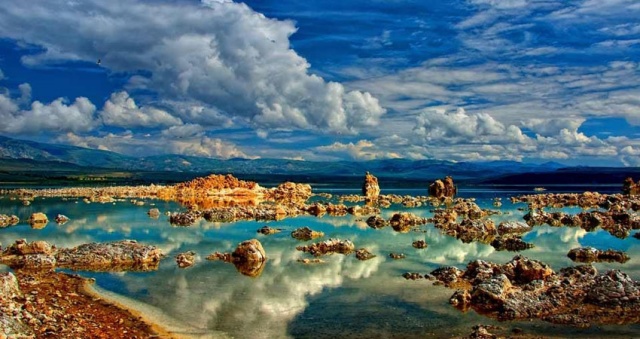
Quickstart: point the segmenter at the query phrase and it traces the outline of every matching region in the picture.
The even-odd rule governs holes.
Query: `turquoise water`
[[[389,227],[378,230],[370,228],[365,223],[366,217],[300,217],[274,222],[209,223],[203,220],[192,227],[172,227],[163,214],[158,220],[149,218],[145,212],[156,206],[161,212],[184,210],[175,203],[147,200],[145,206],[137,206],[128,201],[111,204],[86,204],[81,201],[38,197],[29,207],[5,197],[0,200],[0,214],[17,214],[22,221],[19,225],[0,230],[0,242],[4,247],[18,239],[45,240],[60,247],[73,247],[84,243],[132,239],[161,248],[168,255],[156,272],[101,273],[79,272],[82,276],[95,278],[100,287],[156,307],[173,317],[200,329],[225,332],[237,338],[378,337],[447,337],[469,335],[474,324],[498,324],[504,327],[520,327],[525,333],[549,336],[640,337],[640,325],[612,326],[578,329],[535,321],[500,323],[470,311],[462,313],[447,303],[453,291],[424,280],[408,281],[401,276],[406,272],[427,273],[440,266],[453,265],[462,268],[470,261],[480,259],[501,263],[508,261],[517,253],[494,250],[491,246],[479,243],[465,244],[454,238],[442,234],[429,223],[418,232],[396,233]],[[624,250],[632,257],[627,263],[600,263],[594,265],[601,271],[614,268],[623,270],[636,280],[640,280],[640,240],[631,237],[619,239],[602,230],[589,233],[580,228],[537,227],[522,238],[536,246],[522,254],[546,262],[556,270],[573,264],[566,255],[570,248],[586,246]],[[350,239],[359,248],[364,247],[378,256],[368,261],[358,261],[354,255],[334,255],[323,257],[326,263],[305,265],[296,260],[310,257],[294,248],[304,243],[290,237],[290,231],[303,225],[324,232],[326,238]],[[214,251],[232,251],[238,242],[257,237],[262,243],[269,259],[260,277],[253,278],[242,275],[231,264],[203,260]],[[475,188],[460,190],[461,197],[477,197],[480,207],[499,209],[504,214],[491,217],[498,224],[504,220],[522,220],[524,204],[510,204],[508,196],[533,193],[530,189],[506,190]],[[33,230],[25,222],[32,212],[45,212],[51,221],[60,212],[71,219],[66,225],[57,225],[52,221],[42,230]],[[198,253],[198,263],[192,268],[178,269],[174,256],[189,249]],[[395,205],[382,211],[386,219],[396,212],[407,211],[426,217],[432,216],[429,205],[411,209]],[[255,232],[264,225],[285,229],[281,233],[265,236]],[[358,190],[340,190],[323,187],[313,191],[353,195]],[[383,194],[427,194],[422,190],[383,190]],[[425,239],[429,248],[420,250],[412,247],[412,241]],[[391,252],[403,252],[407,259],[393,260],[387,256]],[[491,201],[496,197],[502,197],[503,207],[494,208]],[[575,208],[565,210],[573,214],[581,210]]]

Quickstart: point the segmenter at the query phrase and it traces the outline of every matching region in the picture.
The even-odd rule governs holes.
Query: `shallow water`
[[[0,214],[17,214],[22,221],[19,225],[0,230],[0,242],[4,247],[21,238],[48,241],[60,247],[73,247],[84,243],[133,239],[160,247],[168,255],[156,272],[102,273],[79,272],[82,276],[95,278],[100,287],[156,307],[172,317],[204,330],[221,331],[237,338],[334,337],[372,338],[401,337],[451,337],[469,335],[474,324],[498,324],[504,327],[519,327],[527,334],[563,337],[640,337],[640,326],[610,326],[579,329],[536,321],[499,323],[472,311],[462,313],[447,303],[453,291],[424,280],[408,281],[401,276],[407,271],[425,273],[446,264],[464,268],[469,261],[480,259],[501,263],[509,261],[517,253],[494,250],[491,246],[479,243],[466,244],[456,239],[442,234],[430,224],[422,227],[420,232],[396,233],[389,227],[378,230],[369,228],[364,221],[367,217],[298,217],[275,222],[208,223],[204,220],[191,227],[172,227],[164,215],[155,221],[145,214],[153,206],[163,211],[179,211],[184,209],[175,203],[150,200],[142,207],[127,201],[114,204],[86,204],[81,201],[37,198],[29,207],[5,197],[0,200]],[[623,270],[636,280],[640,280],[640,240],[631,237],[619,239],[602,230],[589,233],[580,228],[554,227],[537,227],[522,238],[536,247],[521,253],[528,257],[548,263],[554,270],[574,265],[566,255],[570,248],[586,246],[624,250],[632,257],[627,263],[595,263],[599,271],[615,268]],[[290,237],[290,231],[303,225],[325,233],[325,238],[351,239],[358,248],[364,247],[378,256],[368,261],[359,261],[354,256],[332,255],[321,258],[327,262],[303,266],[297,259],[310,257],[294,248],[304,243]],[[230,263],[205,261],[204,257],[215,251],[232,251],[238,243],[251,238],[260,239],[269,258],[262,274],[255,278],[242,275]],[[503,198],[502,215],[491,217],[497,224],[504,220],[522,220],[524,204],[511,205],[508,196],[534,193],[530,188],[504,190],[474,188],[460,190],[461,197],[476,197],[481,207],[490,209],[493,197]],[[58,227],[52,220],[44,229],[32,230],[26,222],[32,212],[45,212],[51,220],[60,212],[72,220]],[[193,268],[179,269],[173,258],[179,253],[191,250],[199,254],[198,262]],[[432,215],[428,206],[410,209],[395,205],[382,211],[385,218],[400,210],[428,217]],[[281,233],[265,236],[255,232],[264,225],[285,229]],[[383,194],[427,194],[422,190],[383,190]],[[313,191],[347,194],[359,191],[323,187]],[[429,248],[420,250],[412,247],[412,241],[425,239]],[[391,252],[403,252],[407,259],[393,260],[387,256]],[[580,209],[572,208],[564,210],[576,214]],[[577,193],[585,190],[572,187]]]

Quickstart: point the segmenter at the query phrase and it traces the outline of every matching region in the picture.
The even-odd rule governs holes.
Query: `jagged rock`
[[[526,242],[522,240],[519,236],[507,235],[509,236],[501,236],[496,238],[491,242],[491,246],[495,248],[497,251],[501,251],[505,250],[510,251],[523,251],[534,247],[534,245]]]
[[[176,262],[179,268],[187,268],[193,266],[195,263],[196,257],[196,253],[192,251],[189,251],[178,254],[176,257]]]
[[[35,334],[28,324],[31,319],[35,320],[32,314],[25,310],[24,297],[17,280],[14,274],[10,272],[0,273],[0,337],[7,338],[34,338]]]
[[[68,222],[69,220],[69,219],[66,215],[60,214],[58,214],[55,219],[56,223],[60,225],[62,225]]]
[[[47,216],[43,213],[39,212],[32,214],[29,219],[29,223],[33,229],[40,229],[45,227],[48,222],[48,220]]]
[[[368,172],[366,172],[362,189],[362,193],[366,200],[373,201],[377,200],[380,193],[380,189],[377,178]]]
[[[443,180],[437,180],[429,186],[429,194],[430,196],[442,199],[443,198],[450,197],[448,198],[454,197],[457,192],[457,188],[456,188],[452,178],[448,176]]]
[[[617,270],[611,270],[602,275],[596,276],[590,288],[587,292],[586,301],[600,306],[609,307],[624,305],[625,304],[638,305],[640,301],[640,284],[632,279],[626,274]]]
[[[569,251],[567,255],[572,261],[585,263],[598,262],[615,262],[624,263],[629,260],[629,256],[621,251],[617,251],[609,249],[605,251],[601,250],[591,247],[583,247],[581,248],[576,248]]]
[[[369,217],[366,221],[367,225],[373,228],[377,229],[382,228],[388,225],[387,221],[379,215]]]
[[[266,253],[260,242],[256,239],[252,239],[241,242],[232,253],[225,253],[215,252],[206,257],[207,260],[221,260],[227,262],[233,263],[236,268],[241,274],[252,277],[256,277],[260,275],[264,269],[267,258]]]
[[[56,257],[58,267],[75,270],[115,272],[124,271],[149,271],[156,270],[163,255],[162,251],[154,246],[148,245],[143,245],[133,240],[124,240],[122,241],[103,243],[93,243],[81,245],[75,248],[58,250]]]
[[[466,338],[471,339],[496,339],[499,337],[498,336],[489,332],[489,330],[493,328],[492,326],[478,325],[477,325],[472,328],[473,332]]]
[[[337,253],[344,254],[348,254],[352,253],[355,249],[355,245],[351,241],[347,240],[334,239],[330,239],[325,241],[317,243],[312,244],[307,246],[299,246],[295,248],[300,251],[307,252],[315,256],[319,256],[329,254]]]
[[[412,244],[413,247],[419,249],[424,249],[428,246],[425,240],[416,240],[418,241],[414,241]]]
[[[298,259],[297,261],[304,264],[313,264],[324,263],[325,261],[321,259],[316,258],[312,259],[306,258],[302,258],[304,259]]]
[[[151,208],[147,213],[149,217],[154,219],[158,219],[160,215],[160,212],[158,208]]]
[[[509,234],[521,234],[531,231],[532,227],[525,223],[520,222],[508,221],[502,221],[498,226],[497,231],[498,229],[498,234],[502,235]]]
[[[404,259],[406,258],[405,254],[401,253],[391,253],[390,252],[389,257],[395,260]]]
[[[2,228],[16,225],[19,223],[19,219],[17,216],[13,215],[9,216],[9,215],[0,214],[0,228]]]
[[[403,274],[403,277],[408,280],[416,280],[423,279],[423,276],[420,274],[416,272],[407,272]]]
[[[264,235],[270,235],[275,234],[281,232],[281,229],[272,228],[266,225],[261,228],[257,230],[257,233],[260,233]]]
[[[306,208],[307,213],[308,213],[314,216],[321,216],[327,213],[327,208],[322,204],[318,203],[314,203]]]
[[[366,249],[365,248],[361,248],[356,251],[356,258],[359,260],[363,261],[371,259],[377,256],[373,254]]]
[[[306,241],[325,236],[323,232],[315,231],[312,230],[308,227],[302,227],[304,228],[299,228],[293,231],[292,230],[291,236],[297,240]]]

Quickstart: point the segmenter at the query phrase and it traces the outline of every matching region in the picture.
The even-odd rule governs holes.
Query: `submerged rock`
[[[630,259],[628,255],[621,251],[611,250],[599,250],[595,248],[591,247],[584,247],[580,248],[576,248],[569,251],[567,255],[572,261],[585,263],[598,262],[614,262],[625,263]]]
[[[56,223],[60,225],[62,225],[68,222],[69,220],[69,219],[66,215],[60,214],[58,214],[55,219]]]
[[[406,258],[405,254],[401,253],[390,253],[389,256],[390,258],[395,260],[404,259]]]
[[[423,279],[423,276],[420,274],[416,272],[407,272],[403,274],[403,277],[408,280],[416,280]]]
[[[323,232],[315,231],[312,230],[308,227],[302,227],[304,228],[299,228],[293,231],[292,230],[291,236],[297,240],[306,241],[325,236]]]
[[[355,245],[351,241],[347,240],[334,239],[330,239],[325,241],[317,243],[312,244],[307,246],[299,246],[295,248],[300,251],[307,252],[315,256],[319,256],[336,253],[344,254],[348,254],[352,253],[355,249]]]
[[[355,253],[357,259],[363,261],[371,259],[377,256],[373,254],[366,249],[365,248],[361,248],[356,251],[356,255]]]
[[[187,268],[193,266],[195,263],[196,257],[196,253],[192,251],[189,251],[178,254],[176,257],[176,262],[179,268]]]
[[[150,218],[157,219],[160,217],[160,212],[158,208],[150,208],[147,213]]]
[[[416,240],[418,241],[414,241],[412,244],[413,247],[419,249],[424,249],[428,247],[428,246],[425,240]]]
[[[390,218],[389,223],[396,232],[405,233],[410,231],[413,227],[421,225],[426,224],[426,219],[417,216],[410,213],[396,213]]]
[[[261,228],[257,230],[257,233],[260,233],[264,235],[270,235],[275,234],[281,232],[281,229],[272,228],[266,225]]]

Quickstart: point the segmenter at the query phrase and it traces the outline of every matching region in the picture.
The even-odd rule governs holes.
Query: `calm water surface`
[[[353,338],[420,337],[452,337],[468,335],[475,324],[498,324],[504,327],[520,327],[525,333],[559,337],[640,337],[640,325],[612,326],[578,329],[536,321],[499,323],[471,311],[462,313],[447,303],[454,291],[425,281],[407,281],[401,275],[407,271],[426,273],[445,264],[464,268],[469,261],[480,259],[501,263],[509,261],[517,253],[494,250],[491,246],[479,243],[466,244],[456,239],[442,234],[430,224],[423,227],[420,232],[396,233],[389,227],[379,230],[368,228],[365,217],[299,217],[276,222],[199,223],[191,227],[172,227],[164,215],[155,221],[146,215],[151,204],[163,211],[182,211],[182,207],[174,203],[150,200],[143,207],[127,202],[108,204],[86,204],[81,201],[37,198],[29,207],[3,196],[0,200],[0,214],[17,214],[22,222],[16,226],[0,230],[0,243],[5,247],[21,237],[30,241],[45,240],[60,247],[71,247],[86,243],[133,239],[160,247],[168,256],[155,272],[102,273],[80,272],[82,276],[95,278],[98,286],[160,309],[167,315],[201,329],[203,333],[223,332],[237,338],[286,338],[349,337]],[[574,265],[566,256],[569,249],[582,246],[625,250],[632,259],[624,264],[613,263],[595,264],[599,271],[615,268],[623,270],[636,280],[640,280],[640,241],[632,237],[619,239],[602,230],[589,233],[580,228],[542,226],[523,236],[524,240],[536,246],[522,254],[547,263],[555,270]],[[290,231],[303,225],[325,233],[325,238],[351,239],[358,248],[364,247],[378,256],[368,261],[358,261],[354,255],[334,255],[323,257],[326,263],[303,266],[297,259],[310,257],[294,248],[304,243],[290,237]],[[240,275],[230,263],[205,261],[204,257],[215,251],[232,251],[238,243],[251,238],[260,239],[269,258],[262,274],[255,278]],[[503,198],[502,215],[491,217],[497,224],[504,220],[522,220],[524,204],[510,204],[508,196],[534,193],[529,187],[507,190],[476,188],[460,190],[461,197],[476,197],[481,208],[492,208],[492,198]],[[51,220],[60,212],[72,220],[60,227],[52,221],[42,230],[33,230],[25,222],[33,212],[45,212]],[[193,268],[179,269],[172,257],[189,249],[199,254],[198,262]],[[428,206],[410,209],[395,205],[382,211],[385,218],[401,210],[427,217],[432,215]],[[257,234],[256,230],[265,225],[285,229],[281,233],[268,236]],[[423,195],[425,190],[383,190],[382,194]],[[358,193],[358,191],[321,187],[313,191],[340,194]],[[420,250],[412,248],[412,241],[425,239],[429,248]],[[405,260],[393,260],[388,257],[389,252],[401,252],[407,256]],[[576,213],[581,209],[569,208],[565,212]],[[585,189],[570,188],[578,193]]]

